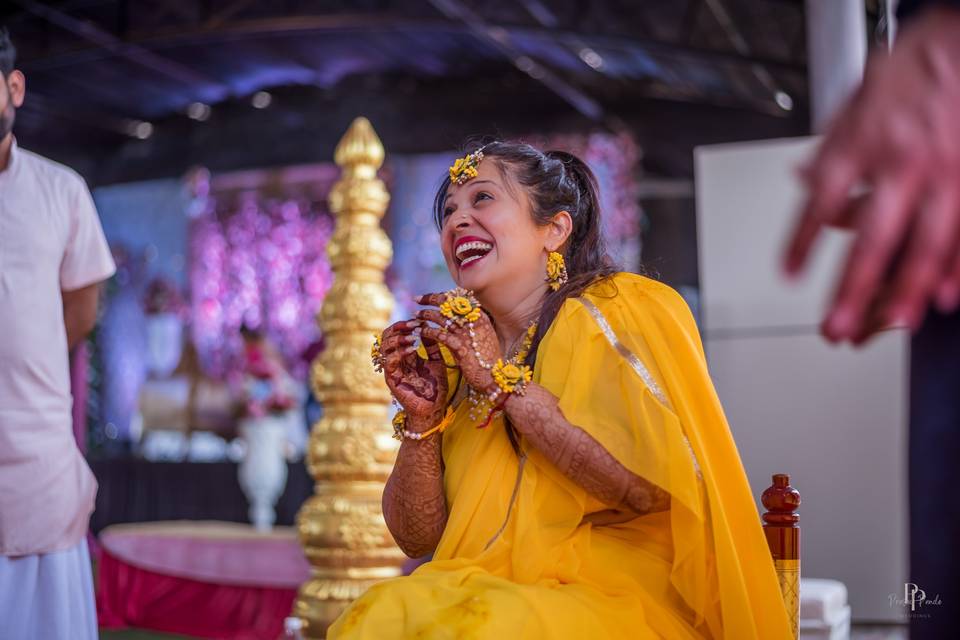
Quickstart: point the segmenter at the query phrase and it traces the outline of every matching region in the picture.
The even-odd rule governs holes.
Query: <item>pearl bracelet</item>
[[[421,432],[413,432],[405,429],[407,416],[404,410],[398,411],[393,420],[393,425],[394,431],[393,438],[401,441],[405,439],[419,441],[427,438],[435,433],[442,433],[445,429],[453,420],[455,414],[452,407],[448,407],[444,418],[436,425],[427,431]]]

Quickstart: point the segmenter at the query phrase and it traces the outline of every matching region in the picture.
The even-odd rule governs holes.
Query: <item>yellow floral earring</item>
[[[553,251],[548,254],[547,267],[547,276],[546,280],[551,290],[556,291],[569,280],[563,256],[557,252]]]

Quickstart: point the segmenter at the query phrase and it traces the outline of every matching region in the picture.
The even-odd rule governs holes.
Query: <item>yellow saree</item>
[[[671,493],[671,509],[617,525],[597,526],[583,522],[584,515],[607,508],[559,472],[544,456],[521,439],[526,458],[521,462],[509,442],[501,419],[480,431],[467,417],[467,406],[458,405],[455,420],[441,436],[448,521],[433,559],[409,576],[378,583],[349,607],[327,632],[330,639],[437,638],[506,639],[521,638],[638,638],[764,640],[790,637],[788,622],[771,559],[741,462],[708,374],[695,323],[684,301],[672,289],[640,275],[621,273],[590,288],[581,298],[566,300],[539,347],[533,380],[554,393],[566,420],[590,433],[627,468]]]

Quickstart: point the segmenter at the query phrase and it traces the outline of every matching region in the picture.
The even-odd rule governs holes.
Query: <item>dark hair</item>
[[[16,50],[10,39],[8,30],[4,27],[0,27],[0,73],[5,78],[15,69]]]
[[[548,290],[539,314],[537,331],[525,362],[532,367],[540,343],[566,299],[580,296],[587,287],[616,273],[619,269],[608,253],[602,232],[599,194],[596,177],[587,165],[572,153],[554,150],[543,152],[527,143],[492,141],[482,145],[484,161],[494,161],[504,178],[511,179],[522,187],[531,204],[532,216],[537,224],[546,225],[559,211],[566,211],[571,215],[573,227],[567,240],[558,251],[563,254],[569,280],[556,291]],[[439,230],[443,225],[447,192],[451,183],[448,175],[439,188],[434,201],[434,217]],[[513,429],[508,420],[508,434],[519,455],[519,450]],[[481,144],[467,145],[466,152],[477,151]]]

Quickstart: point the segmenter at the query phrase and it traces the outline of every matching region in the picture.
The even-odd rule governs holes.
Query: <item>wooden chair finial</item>
[[[764,491],[760,499],[767,511],[762,514],[764,532],[773,558],[786,608],[793,628],[794,637],[798,637],[799,630],[800,580],[800,533],[798,508],[801,502],[800,493],[790,485],[790,477],[786,474],[774,474],[772,478],[773,484]]]

